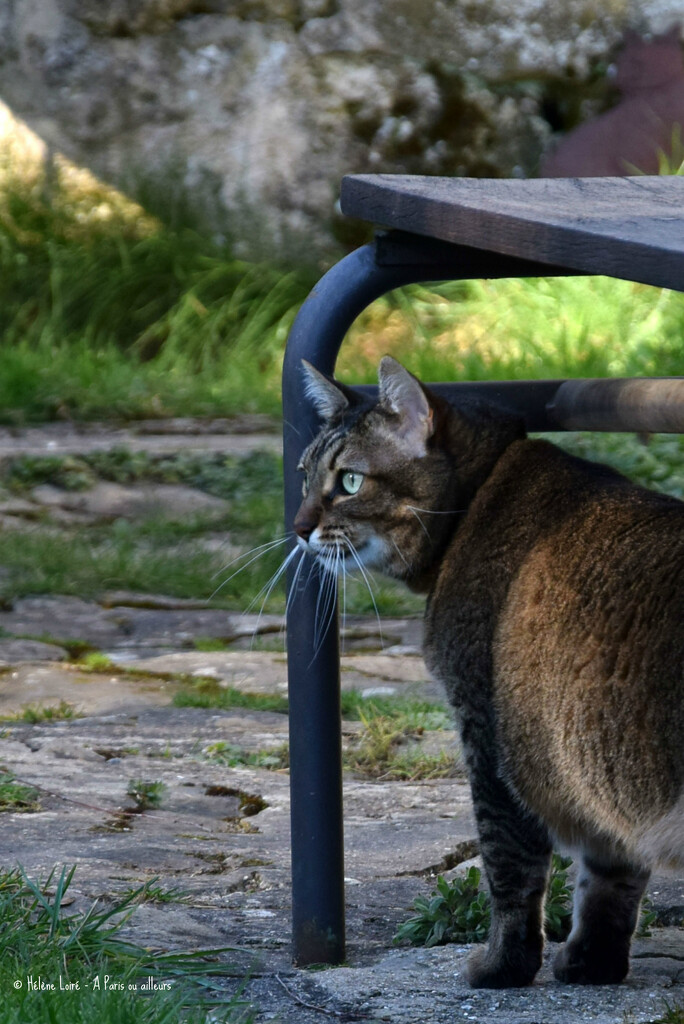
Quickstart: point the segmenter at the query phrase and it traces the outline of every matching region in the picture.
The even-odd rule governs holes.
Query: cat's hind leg
[[[572,930],[566,943],[555,958],[554,973],[559,981],[578,984],[613,984],[621,982],[628,973],[630,944],[638,919],[640,904],[650,873],[647,869],[623,863],[605,863],[584,854],[575,888]]]
[[[543,939],[542,922],[543,902],[546,890],[551,856],[551,843],[545,828],[537,819],[525,812],[498,777],[483,778],[482,774],[475,774],[471,779],[482,854],[491,897],[491,924],[488,944],[474,951],[466,966],[466,978],[473,987],[496,988],[524,986],[532,982],[542,962]]]

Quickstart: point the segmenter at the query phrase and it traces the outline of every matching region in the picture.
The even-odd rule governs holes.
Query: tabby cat
[[[429,670],[443,683],[459,723],[492,903],[491,939],[468,960],[468,980],[479,988],[530,984],[542,962],[542,910],[553,842],[571,850],[580,861],[571,934],[554,961],[555,976],[562,981],[595,984],[620,982],[628,972],[630,943],[651,867],[684,864],[684,502],[638,487],[612,469],[571,456],[545,440],[527,439],[521,419],[486,403],[463,401],[453,408],[389,356],[380,362],[378,400],[362,397],[305,364],[308,393],[325,423],[302,457],[303,498],[294,526],[300,545],[324,565],[357,564],[382,571],[427,595],[424,653]]]

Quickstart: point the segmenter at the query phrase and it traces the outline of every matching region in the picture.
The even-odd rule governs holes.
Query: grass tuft
[[[11,715],[0,716],[0,721],[7,722],[25,722],[29,724],[36,724],[47,721],[71,720],[80,716],[73,705],[61,698],[58,705],[54,706],[33,704],[24,707],[19,711]]]
[[[459,774],[459,764],[457,758],[443,750],[437,754],[428,754],[421,749],[420,740],[424,731],[423,727],[416,727],[396,718],[377,714],[367,717],[360,711],[360,718],[363,728],[359,736],[344,752],[344,767],[354,772],[372,778],[411,781],[449,777]]]
[[[161,804],[166,791],[166,787],[164,783],[160,781],[146,781],[142,779],[134,779],[129,782],[127,789],[127,795],[135,802],[137,812],[160,808]]]
[[[268,711],[286,714],[288,710],[288,699],[279,695],[244,692],[230,686],[226,687],[212,679],[202,679],[174,694],[173,705],[180,707],[215,707],[224,709],[239,708],[260,711]]]
[[[14,773],[3,767],[0,771],[0,812],[27,813],[32,813],[40,810],[39,793],[32,787],[15,781]]]
[[[0,872],[0,989],[5,994],[0,1007],[0,1024],[51,1024],[55,1021],[83,1024],[93,1021],[110,1024],[201,1024],[210,1018],[225,1024],[245,1024],[252,1019],[249,1008],[242,999],[223,995],[220,979],[235,976],[235,968],[223,958],[229,950],[210,950],[189,952],[153,952],[122,937],[120,933],[133,914],[144,885],[101,909],[97,902],[84,911],[66,912],[67,896],[76,868],[63,868],[59,874],[55,868],[43,882],[34,881],[20,868]]]

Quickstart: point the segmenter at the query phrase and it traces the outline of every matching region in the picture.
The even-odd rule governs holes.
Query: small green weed
[[[676,1004],[671,1004],[664,999],[665,1010],[662,1017],[660,1017],[656,1020],[651,1021],[650,1024],[684,1024],[684,1006]]]
[[[552,867],[545,902],[545,931],[546,937],[553,941],[560,942],[564,941],[570,931],[572,914],[572,890],[568,884],[568,870],[572,863],[572,858],[564,857],[557,853],[552,854]]]
[[[377,717],[392,718],[406,728],[430,730],[452,729],[453,719],[444,703],[419,698],[390,695],[386,696],[378,695],[365,697],[359,690],[349,689],[341,692],[341,709],[342,717],[347,720],[367,720]]]
[[[15,775],[10,771],[4,768],[0,770],[0,812],[29,813],[38,811],[40,808],[38,791],[32,787],[15,781]]]
[[[228,646],[227,642],[219,638],[207,637],[195,637],[192,642],[195,650],[206,653],[222,652],[226,650]]]
[[[642,938],[647,938],[652,936],[652,927],[657,924],[657,913],[653,908],[652,902],[649,897],[645,896],[642,900],[639,919],[636,932],[637,937]]]
[[[109,656],[99,651],[90,651],[79,659],[79,666],[92,672],[105,671],[110,671],[116,667]]]
[[[263,768],[278,771],[289,768],[289,747],[287,743],[262,751],[251,752],[221,740],[206,747],[204,752],[208,759],[213,762],[231,767],[245,766]]]
[[[459,877],[450,883],[440,875],[430,898],[418,896],[414,902],[415,915],[398,927],[393,942],[408,941],[414,945],[432,946],[452,942],[468,943],[485,941],[489,931],[491,914],[488,894],[479,888],[482,873],[477,867],[471,866],[463,877]]]
[[[484,942],[488,936],[491,910],[489,894],[480,888],[481,871],[472,865],[464,875],[448,883],[442,875],[438,877],[436,887],[429,898],[420,896],[415,899],[413,909],[418,912],[398,927],[393,942],[408,941],[412,944],[429,946],[452,942]],[[562,941],[569,932],[572,893],[567,883],[567,870],[573,861],[554,853],[545,907],[545,933],[551,940]]]
[[[152,809],[158,809],[161,805],[166,789],[165,783],[158,781],[147,781],[139,779],[129,781],[127,789],[127,795],[134,801],[137,811],[141,812]]]
[[[157,904],[186,903],[192,898],[187,892],[177,887],[166,887],[156,884],[159,878],[153,878],[141,886],[124,890],[118,898],[126,901],[131,900],[132,904],[152,903]]]

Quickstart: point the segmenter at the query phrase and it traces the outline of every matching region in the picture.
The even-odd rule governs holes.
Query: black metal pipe
[[[324,638],[315,638],[314,629],[322,586],[314,573],[305,584],[292,589],[293,571],[287,576],[290,591],[287,632],[290,721],[290,756],[293,958],[298,965],[342,962],[345,954],[344,917],[342,791],[340,711],[339,637],[336,607]],[[375,260],[375,246],[370,244],[351,253],[336,265],[316,285],[300,311],[289,336],[283,368],[285,511],[286,532],[290,530],[301,499],[301,482],[295,469],[303,450],[321,426],[318,417],[305,394],[301,361],[304,357],[321,371],[332,375],[343,336],[360,312],[378,296],[404,284],[439,277],[434,264],[419,263],[379,266]]]

